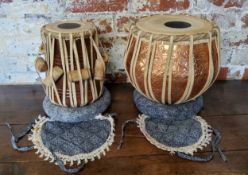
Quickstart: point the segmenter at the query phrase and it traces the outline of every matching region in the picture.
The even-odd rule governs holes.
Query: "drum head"
[[[71,20],[67,20],[69,21],[60,21],[53,23],[47,24],[45,27],[46,30],[51,32],[69,33],[73,33],[85,31],[90,31],[95,29],[95,25],[94,27],[93,23],[87,22],[77,21]]]
[[[210,22],[206,20],[197,17],[182,15],[156,15],[148,17],[142,19],[136,24],[139,29],[143,31],[155,34],[176,35],[191,35],[199,33],[206,33],[212,30],[213,26],[214,25]]]

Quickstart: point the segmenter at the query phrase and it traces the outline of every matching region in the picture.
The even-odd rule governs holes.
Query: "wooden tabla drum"
[[[40,55],[44,54],[44,58],[40,56],[36,58],[35,66],[37,71],[42,72],[46,72],[46,78],[42,81],[45,88],[45,93],[54,104],[56,104],[68,107],[76,107],[83,106],[96,100],[103,92],[103,83],[105,72],[105,65],[106,57],[103,58],[98,48],[99,42],[96,27],[91,23],[76,21],[63,21],[44,25],[41,30],[42,40],[43,43],[40,49]]]
[[[131,25],[129,29],[129,34],[128,45],[125,54],[125,68],[132,85],[142,94],[146,97],[154,101],[165,104],[177,104],[186,102],[199,96],[210,87],[217,77],[220,65],[219,28],[213,23],[206,20],[191,16],[183,15],[156,15],[154,16],[146,17]]]

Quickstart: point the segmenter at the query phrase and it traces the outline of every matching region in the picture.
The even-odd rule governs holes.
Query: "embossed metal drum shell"
[[[125,68],[131,83],[139,92],[151,100],[163,103],[175,104],[176,103],[182,103],[194,99],[202,94],[210,87],[217,77],[220,62],[219,57],[219,30],[217,26],[213,25],[213,27],[208,33],[202,34],[184,36],[183,41],[178,40],[181,36],[172,37],[173,35],[170,36],[154,34],[143,31],[135,25],[131,27],[129,36],[128,45],[125,54]]]

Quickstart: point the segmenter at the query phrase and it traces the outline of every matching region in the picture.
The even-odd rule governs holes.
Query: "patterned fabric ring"
[[[72,167],[75,163],[79,165],[82,163],[80,162],[86,163],[90,160],[91,161],[95,160],[96,158],[100,159],[102,155],[105,155],[109,148],[112,144],[114,140],[114,122],[113,118],[109,115],[104,116],[100,114],[91,120],[74,123],[63,122],[57,121],[53,121],[46,117],[38,117],[33,126],[32,133],[29,137],[29,140],[33,142],[34,146],[34,149],[37,149],[36,153],[38,154],[46,160],[53,162],[57,159],[62,161],[65,165],[69,163]]]
[[[209,125],[202,118],[198,116],[194,116],[191,118],[180,121],[173,120],[169,120],[164,118],[150,118],[149,116],[142,114],[137,121],[138,124],[141,131],[149,142],[150,142],[154,145],[163,150],[169,151],[171,153],[179,152],[188,154],[193,155],[193,153],[197,151],[197,149],[201,149],[209,144],[211,140],[212,132]]]
[[[50,119],[54,121],[71,122],[78,122],[92,120],[97,115],[104,112],[107,109],[111,102],[111,97],[109,91],[105,88],[102,96],[97,100],[95,102],[82,107],[76,107],[78,108],[69,107],[71,108],[56,105],[50,102],[49,98],[47,97],[46,96],[43,102],[43,108],[45,112],[49,117]]]
[[[133,94],[134,98],[134,101],[137,107],[143,114],[147,115],[151,118],[163,118],[175,120],[183,120],[191,118],[197,114],[201,109],[203,106],[203,100],[202,96],[199,97],[194,100],[184,103],[181,104],[167,105],[159,103],[153,101],[148,99],[135,90]]]

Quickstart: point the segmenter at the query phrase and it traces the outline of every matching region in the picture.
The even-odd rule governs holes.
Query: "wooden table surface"
[[[112,104],[108,110],[110,112],[115,112],[119,114],[116,120],[116,134],[115,141],[110,150],[102,159],[88,163],[80,174],[109,175],[137,175],[168,174],[172,175],[179,174],[195,174],[199,175],[212,174],[221,174],[225,175],[232,174],[248,174],[248,81],[217,81],[204,95],[204,108],[200,114],[208,123],[221,132],[222,136],[222,141],[221,146],[228,159],[228,162],[223,162],[217,153],[211,162],[205,163],[193,162],[181,159],[166,152],[158,149],[147,141],[135,125],[128,125],[126,132],[125,142],[121,150],[116,149],[120,136],[120,131],[121,125],[125,120],[137,117],[138,112],[133,102],[132,97],[133,88],[128,84],[109,84],[107,85],[112,95]],[[33,118],[44,113],[42,109],[42,102],[44,94],[40,85],[19,85],[17,86],[0,86],[0,175],[59,175],[65,174],[58,167],[53,164],[43,160],[36,155],[34,151],[22,153],[12,150],[10,143],[10,133],[4,123],[9,122],[13,125],[16,131],[20,131]],[[202,154],[207,154],[211,151],[208,147],[202,151]],[[21,144],[26,145],[31,143],[24,139]]]

